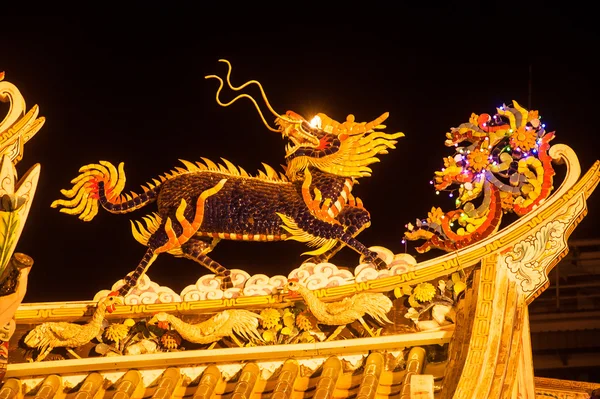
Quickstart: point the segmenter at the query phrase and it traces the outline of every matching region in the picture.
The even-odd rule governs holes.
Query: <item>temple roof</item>
[[[254,360],[190,365],[180,364],[182,360],[172,354],[153,355],[153,361],[143,361],[136,367],[132,367],[139,359],[112,362],[112,367],[120,367],[117,371],[101,370],[108,364],[87,365],[88,370],[77,372],[61,372],[83,366],[77,360],[57,361],[45,370],[45,374],[34,377],[19,376],[25,369],[13,370],[0,389],[0,397],[7,399],[18,398],[21,394],[42,399],[61,398],[131,398],[135,397],[154,398],[242,398],[260,397],[281,398],[399,398],[410,397],[411,385],[415,389],[420,384],[433,384],[435,397],[439,397],[444,383],[445,362],[427,361],[427,350],[423,347],[414,347],[408,351],[375,351],[350,355],[329,355],[299,358],[293,356],[275,360]],[[535,378],[536,395],[556,397],[569,394],[571,398],[589,398],[592,391],[600,389],[600,384],[539,378]],[[231,352],[222,358],[219,353],[224,350],[209,350],[200,355],[198,360],[244,357],[237,349],[226,349]],[[155,363],[156,367],[144,368],[141,363]],[[286,348],[293,355],[294,348]]]
[[[394,397],[406,393],[406,381],[413,375],[426,375],[425,379],[434,379],[438,390],[444,374],[445,361],[437,361],[440,356],[438,352],[451,338],[452,330],[307,344],[277,345],[264,347],[225,348],[114,357],[61,360],[48,362],[15,364],[9,369],[0,397],[13,398],[21,385],[28,394],[43,393],[39,398],[57,398],[65,395],[86,392],[84,397],[137,397],[178,398],[183,397],[208,398],[214,393],[216,397],[229,396],[243,398],[259,394],[275,398],[300,397],[324,398],[371,397],[376,393],[381,398]]]

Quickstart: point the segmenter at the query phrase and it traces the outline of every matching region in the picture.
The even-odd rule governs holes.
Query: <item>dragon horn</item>
[[[362,134],[372,130],[383,123],[389,116],[389,112],[385,112],[380,116],[372,121],[367,123],[354,124],[354,115],[349,115],[346,121],[353,123],[349,129],[348,133],[353,135],[358,134]]]
[[[322,130],[328,133],[334,134],[338,134],[340,129],[339,128],[341,124],[323,113],[319,113],[316,115],[320,118],[321,122],[321,126]]]
[[[389,116],[389,112],[386,112],[382,114],[382,115],[375,119],[371,122],[365,125],[365,127],[367,130],[371,130],[382,124]]]
[[[372,130],[377,127],[389,117],[389,113],[387,112],[368,123],[356,123],[354,115],[348,115],[344,123],[340,123],[327,116],[326,114],[321,113],[317,114],[321,120],[322,129],[326,132],[338,135],[343,134],[353,135],[362,134]]]

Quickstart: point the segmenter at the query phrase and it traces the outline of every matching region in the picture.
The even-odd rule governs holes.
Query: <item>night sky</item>
[[[596,60],[600,36],[593,29],[550,10],[545,18],[526,18],[518,23],[493,21],[507,16],[486,16],[485,23],[476,16],[456,15],[444,9],[420,21],[404,14],[394,26],[383,24],[312,25],[299,23],[232,23],[215,29],[199,23],[194,17],[95,18],[47,17],[5,18],[0,39],[0,71],[21,90],[29,108],[37,103],[47,122],[40,132],[26,145],[24,159],[16,166],[20,176],[38,161],[42,165],[41,180],[17,250],[35,258],[25,302],[73,300],[88,300],[135,268],[145,250],[131,235],[130,222],[156,210],[154,205],[127,215],[113,215],[103,210],[89,223],[49,207],[83,165],[104,160],[117,164],[124,161],[127,180],[125,192],[141,190],[139,186],[180,164],[178,158],[197,162],[202,156],[218,162],[223,157],[253,174],[264,162],[281,171],[285,141],[264,127],[252,105],[244,99],[225,109],[214,102],[218,82],[204,79],[205,74],[225,75],[227,68],[217,60],[224,57],[233,63],[232,83],[236,85],[255,78],[261,82],[273,107],[281,113],[292,109],[308,118],[320,111],[342,122],[350,112],[360,121],[369,121],[389,110],[388,132],[404,131],[395,149],[373,166],[373,177],[362,179],[352,192],[363,200],[372,217],[372,226],[358,237],[366,246],[381,245],[397,253],[406,250],[401,242],[405,224],[426,216],[432,206],[453,210],[453,199],[436,195],[429,181],[451,150],[443,144],[448,129],[467,121],[471,113],[494,113],[496,107],[515,100],[527,108],[531,93],[531,108],[539,110],[548,131],[557,131],[553,143],[565,143],[578,152],[584,173],[600,157],[597,118],[600,63]],[[241,268],[253,273],[286,274],[301,263],[306,248],[301,242],[253,243],[221,241],[211,256],[229,268]],[[148,272],[154,281],[178,291],[208,272],[193,262],[162,254]],[[599,192],[589,200],[590,213],[574,233],[574,238],[596,238],[600,212]],[[333,259],[334,263],[351,266],[358,263],[358,254],[346,248]],[[410,243],[407,251],[421,260],[440,253],[418,255]],[[232,91],[223,91],[223,99],[233,99]],[[260,99],[258,90],[251,88],[248,92]]]

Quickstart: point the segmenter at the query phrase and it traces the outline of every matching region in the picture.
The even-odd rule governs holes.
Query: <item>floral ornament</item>
[[[177,349],[181,344],[182,339],[180,335],[175,331],[166,331],[160,338],[161,345],[166,349],[170,350]]]
[[[432,207],[430,212],[428,212],[427,222],[432,223],[441,224],[444,217],[444,213],[442,209],[439,207]]]
[[[420,283],[414,288],[413,293],[415,299],[420,302],[429,302],[435,297],[436,291],[435,287],[430,283]]]
[[[459,294],[466,289],[466,283],[462,281],[462,280],[459,273],[457,272],[452,274],[451,278],[454,284],[453,285],[453,289],[455,294],[457,295]]]
[[[107,327],[104,334],[107,339],[114,342],[118,348],[120,342],[126,338],[129,332],[130,327],[124,324],[112,324]]]
[[[283,327],[280,332],[283,335],[291,336],[294,331],[295,327],[295,320],[296,318],[294,314],[290,310],[286,308],[284,311],[283,317],[282,318],[284,327]]]
[[[445,168],[456,167],[457,165],[457,163],[455,157],[450,156],[448,157],[443,158],[443,163]]]
[[[272,343],[276,341],[277,339],[277,332],[272,329],[268,329],[270,330],[265,330],[262,335],[263,338],[266,343]]]
[[[420,302],[415,299],[415,295],[413,294],[408,297],[408,302],[412,309],[413,308],[421,308],[422,306]]]
[[[510,137],[509,141],[510,145],[513,149],[519,149],[524,151],[528,151],[534,148],[536,144],[537,134],[536,130],[532,129],[527,126],[522,126],[517,129]]]
[[[539,111],[537,110],[531,110],[528,112],[528,116],[527,120],[535,126],[536,128],[538,123],[539,125]],[[537,124],[536,123],[537,120]]]
[[[394,290],[394,294],[396,298],[400,298],[404,296],[404,295],[409,296],[413,295],[412,294],[412,288],[409,286],[405,286],[403,287],[396,287]]]
[[[303,343],[313,343],[317,341],[317,340],[314,335],[312,335],[309,331],[305,331],[301,333],[299,337],[299,341]]]
[[[467,155],[467,159],[470,167],[473,171],[478,172],[482,170],[488,166],[490,153],[487,149],[475,149]]]
[[[514,202],[514,198],[512,194],[507,192],[501,192],[500,195],[501,205],[502,209],[506,212],[512,210]]]
[[[168,330],[170,329],[170,326],[168,322],[166,321],[158,321],[157,324],[157,326],[159,329]]]
[[[261,311],[260,315],[261,319],[261,323],[262,327],[266,329],[270,329],[280,327],[281,314],[277,309],[269,308]]]
[[[471,113],[471,115],[469,119],[469,123],[473,125],[478,125],[479,121],[479,115],[475,113]]]
[[[299,330],[307,332],[316,329],[317,325],[317,321],[315,317],[308,311],[304,311],[296,316],[296,325]]]

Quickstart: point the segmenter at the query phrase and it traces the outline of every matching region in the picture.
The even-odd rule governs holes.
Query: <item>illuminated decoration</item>
[[[416,226],[409,225],[404,239],[427,241],[416,250],[422,253],[436,248],[451,252],[482,240],[499,230],[503,213],[514,213],[519,216],[529,213],[547,199],[553,188],[554,171],[549,153],[550,143],[555,133],[547,133],[537,111],[528,111],[513,100],[513,107],[503,106],[497,109],[497,114],[471,115],[470,120],[447,133],[445,145],[456,150],[454,155],[444,158],[444,168],[435,172],[433,183],[437,195],[446,191],[450,197],[455,199],[456,210],[445,212],[439,207],[433,207],[425,219],[417,219]],[[481,201],[477,206],[474,201]]]
[[[145,217],[143,222],[132,223],[133,237],[148,248],[142,260],[118,291],[118,295],[125,295],[146,271],[159,254],[166,253],[196,261],[214,273],[225,289],[232,287],[231,272],[207,255],[221,239],[253,241],[297,240],[317,249],[305,253],[322,262],[330,258],[345,244],[381,269],[388,268],[385,262],[354,237],[370,224],[370,214],[363,206],[362,201],[350,194],[357,179],[372,175],[368,165],[380,161],[376,156],[388,153],[402,133],[389,134],[377,131],[386,127],[381,124],[388,116],[387,112],[369,123],[357,123],[351,114],[342,124],[323,114],[317,114],[311,124],[301,116],[291,111],[282,116],[272,109],[258,81],[250,81],[236,88],[230,81],[231,65],[222,59],[229,67],[226,80],[230,90],[240,90],[255,83],[260,89],[267,107],[276,117],[277,129],[269,126],[255,100],[247,94],[241,94],[228,103],[221,102],[219,96],[224,86],[224,80],[214,75],[206,76],[220,81],[216,97],[219,105],[228,106],[241,97],[250,99],[269,130],[280,133],[291,140],[286,147],[286,174],[279,174],[271,167],[265,164],[265,171],[253,176],[223,158],[223,165],[207,160],[195,163],[183,161],[184,166],[153,180],[141,193],[122,194],[125,184],[123,162],[116,167],[105,161],[81,167],[79,176],[72,180],[73,189],[60,191],[67,199],[54,200],[52,207],[62,206],[60,211],[90,222],[101,206],[112,214],[128,213],[157,201],[158,212]]]
[[[22,159],[24,150],[24,144],[28,142],[41,128],[45,122],[45,118],[41,117],[38,118],[39,108],[37,105],[33,106],[30,111],[26,112],[26,105],[25,101],[17,87],[8,81],[4,81],[5,73],[0,71],[0,102],[9,102],[9,109],[8,113],[0,123],[0,154],[7,155],[14,164],[18,163]]]
[[[9,103],[8,113],[0,123],[0,198],[2,199],[0,209],[0,272],[0,285],[9,274],[7,268],[10,260],[24,226],[38,182],[40,170],[40,165],[36,164],[29,169],[22,178],[18,181],[15,165],[22,159],[24,146],[41,128],[46,120],[42,117],[38,118],[39,109],[36,105],[27,113],[25,101],[17,87],[11,83],[4,80],[4,73],[0,71],[0,101]]]
[[[14,253],[29,213],[36,190],[40,172],[40,164],[34,164],[19,180],[15,166],[23,158],[24,146],[41,128],[46,120],[42,117],[38,117],[39,109],[37,105],[27,112],[25,100],[16,86],[4,80],[5,74],[0,71],[0,102],[9,103],[8,113],[0,122],[0,380],[2,380],[8,359],[8,343],[15,330],[14,314],[26,294],[28,275],[34,260],[23,253]]]
[[[369,163],[392,146],[390,136],[377,131],[387,114],[369,123],[357,123],[351,115],[341,124],[319,113],[308,122],[292,112],[277,116],[278,131],[290,138],[285,176],[269,168],[254,178],[225,160],[222,166],[206,161],[173,171],[137,196],[121,195],[125,182],[123,167],[103,162],[83,167],[71,190],[62,191],[69,199],[55,202],[65,212],[90,220],[102,205],[116,214],[150,201],[159,188],[165,200],[156,212],[133,224],[135,239],[150,247],[156,234],[164,239],[153,255],[164,252],[183,257],[191,239],[206,244],[198,254],[205,255],[219,239],[245,239],[230,234],[202,235],[211,221],[230,227],[242,227],[223,217],[239,208],[222,207],[226,197],[254,210],[273,210],[273,193],[295,184],[296,196],[284,196],[298,213],[253,215],[253,229],[276,221],[282,234],[328,249],[283,275],[250,274],[240,269],[230,269],[228,285],[220,283],[225,276],[218,273],[202,275],[179,292],[151,280],[144,270],[134,288],[130,287],[138,269],[86,301],[22,304],[0,332],[0,356],[10,359],[0,397],[218,397],[345,398],[349,397],[406,398],[416,395],[441,398],[572,397],[588,397],[600,384],[533,378],[528,306],[549,284],[548,275],[569,250],[567,239],[587,212],[586,202],[600,181],[600,160],[583,175],[575,152],[564,144],[548,145],[553,135],[545,133],[537,115],[513,104],[513,108],[501,109],[497,116],[473,116],[471,123],[450,133],[447,144],[459,151],[431,183],[444,193],[457,184],[458,212],[473,210],[471,203],[479,199],[487,205],[477,209],[477,217],[485,219],[499,209],[521,217],[498,231],[499,218],[488,235],[475,235],[482,224],[460,226],[471,240],[440,256],[420,262],[407,253],[397,254],[382,246],[370,246],[356,262],[344,267],[327,261],[341,246],[326,248],[328,230],[311,239],[302,222],[324,222],[344,228],[349,236],[355,236],[370,220],[352,220],[367,215],[360,201],[345,191],[346,182],[370,175]],[[559,186],[551,196],[553,174],[550,161],[567,169]],[[28,258],[15,253],[10,267],[26,271]],[[434,207],[429,218],[441,222],[451,214]],[[340,212],[328,188],[335,182],[343,193],[338,197]],[[20,204],[9,188],[3,204]],[[1,168],[7,176],[11,158],[5,157]],[[463,171],[472,180],[456,183]],[[251,187],[236,192],[234,183]],[[190,191],[198,176],[201,187]],[[427,231],[420,225],[408,232]],[[258,196],[268,187],[271,196]],[[266,241],[259,234],[251,239]],[[123,299],[114,295],[126,291]]]

